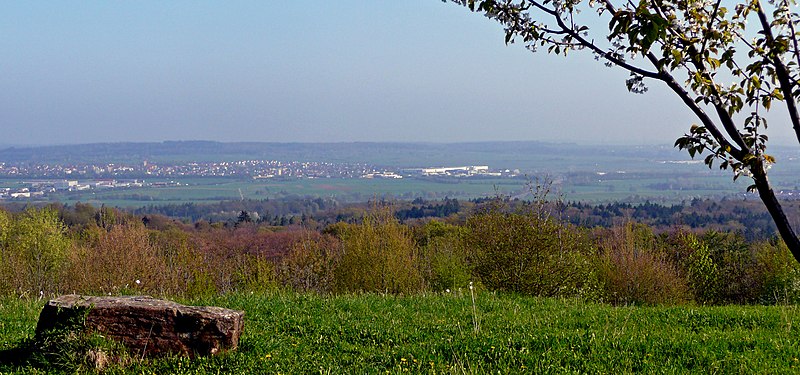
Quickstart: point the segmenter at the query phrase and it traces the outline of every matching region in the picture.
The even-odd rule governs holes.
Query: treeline
[[[404,294],[424,292],[446,292],[474,288],[530,295],[575,298],[619,304],[663,304],[792,303],[800,300],[800,267],[779,239],[749,241],[736,232],[692,231],[682,227],[660,232],[649,225],[628,221],[608,228],[575,226],[552,212],[553,204],[496,199],[470,203],[470,212],[460,211],[443,219],[397,220],[398,207],[375,203],[368,211],[352,212],[351,220],[322,225],[317,222],[280,227],[243,218],[232,225],[202,221],[189,223],[156,215],[141,216],[111,208],[84,205],[31,208],[16,212],[0,211],[0,295],[32,296],[71,292],[113,294],[143,293],[164,296],[193,296],[240,291],[260,292],[279,288],[318,293],[347,293],[362,292]],[[439,203],[450,208],[456,203],[449,201]]]
[[[191,203],[150,205],[130,211],[136,215],[149,215],[156,214],[185,220],[193,222],[203,220],[211,222],[224,221],[237,218],[242,211],[253,213],[271,220],[276,216],[280,217],[298,215],[313,215],[321,211],[336,209],[340,205],[336,200],[329,198],[318,198],[265,199],[261,200],[247,199],[235,201],[230,200],[211,203]]]
[[[776,229],[768,212],[759,201],[747,200],[707,200],[695,199],[688,203],[667,206],[648,202],[642,204],[616,203],[593,205],[578,203],[568,203],[560,215],[573,224],[586,227],[613,227],[628,221],[633,221],[646,224],[660,231],[669,230],[675,227],[681,227],[693,230],[714,230],[726,232],[735,232],[750,240],[766,239],[776,235]],[[799,202],[786,202],[786,206],[800,208]]]
[[[728,200],[695,199],[682,204],[668,205],[646,202],[641,204],[615,203],[593,205],[579,202],[550,202],[547,208],[551,214],[574,225],[590,228],[597,227],[610,228],[631,221],[646,224],[658,232],[669,231],[677,227],[689,230],[711,230],[736,233],[751,241],[767,239],[776,235],[776,230],[768,213],[760,202],[751,200]],[[351,222],[362,216],[375,201],[360,203],[342,203],[334,198],[289,197],[278,199],[250,199],[210,203],[154,204],[130,210],[134,215],[143,216],[161,215],[189,223],[202,221],[232,226],[238,222],[242,212],[246,212],[251,221],[276,226],[283,226],[313,223],[318,228],[341,221]],[[378,200],[378,203],[391,203],[395,208],[395,217],[402,222],[456,216],[462,219],[477,208],[498,198],[483,198],[468,200],[451,199],[431,200],[417,198],[412,201]],[[800,201],[787,201],[787,212],[800,212]],[[6,209],[10,211],[20,211],[29,206],[20,204],[7,204]],[[520,206],[524,204],[523,200],[505,199],[510,206]],[[73,206],[76,211],[80,211],[81,202]],[[57,210],[62,211],[59,204],[53,204]]]

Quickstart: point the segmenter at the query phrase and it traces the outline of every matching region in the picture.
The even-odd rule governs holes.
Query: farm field
[[[112,190],[93,192],[87,191],[55,196],[57,200],[67,203],[81,202],[126,207],[159,204],[246,199],[272,199],[293,196],[334,197],[342,201],[366,201],[374,198],[403,199],[412,199],[419,196],[431,198],[457,197],[468,198],[494,195],[496,191],[502,194],[511,194],[524,188],[526,182],[520,179],[488,180],[470,180],[443,182],[409,179],[396,180],[376,179],[312,179],[278,180],[202,179],[180,180],[181,186],[153,187],[124,190]]]
[[[411,200],[418,197],[429,199],[455,198],[464,199],[502,195],[521,198],[527,197],[529,178],[521,177],[498,179],[418,179],[414,178],[394,179],[327,179],[259,180],[228,178],[181,178],[167,181],[177,182],[181,185],[120,189],[91,190],[49,194],[45,200],[72,204],[78,202],[120,207],[139,207],[149,205],[193,202],[197,203],[244,199],[276,199],[288,197],[332,197],[341,202],[362,202],[376,198],[404,200]],[[594,203],[621,202],[640,203],[646,201],[668,204],[679,203],[696,198],[715,198],[743,196],[746,186],[745,182],[731,183],[730,177],[716,174],[704,176],[671,176],[651,175],[611,176],[581,175],[574,179],[559,179],[553,187],[552,197],[558,196],[566,200]],[[8,179],[0,181],[1,186],[22,186],[22,181]]]
[[[800,367],[800,339],[797,329],[800,313],[797,306],[651,307],[615,307],[578,301],[477,293],[474,307],[468,290],[412,296],[363,295],[328,297],[311,294],[278,293],[265,295],[239,294],[217,296],[180,302],[222,306],[246,311],[245,329],[239,350],[216,357],[199,359],[172,358],[134,363],[125,368],[112,368],[110,373],[236,374],[241,373],[632,373],[795,373]],[[7,299],[0,301],[0,373],[55,373],[55,367],[33,367],[15,363],[9,356],[33,331],[42,301]],[[78,363],[68,363],[61,370],[70,373],[87,370]]]

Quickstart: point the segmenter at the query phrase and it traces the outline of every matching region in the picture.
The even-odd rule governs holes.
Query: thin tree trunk
[[[800,241],[786,216],[780,203],[774,193],[767,177],[763,162],[759,161],[752,169],[753,177],[757,190],[762,201],[768,210],[782,238],[795,259],[800,263]]]

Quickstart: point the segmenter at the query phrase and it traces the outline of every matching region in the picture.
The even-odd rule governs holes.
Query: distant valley
[[[73,202],[79,201],[122,206],[140,206],[146,204],[215,201],[230,199],[260,199],[290,196],[313,197],[334,197],[342,201],[363,201],[375,197],[404,200],[419,197],[431,199],[448,197],[465,199],[499,194],[525,198],[528,182],[538,179],[552,181],[555,189],[563,199],[590,202],[681,202],[697,198],[747,196],[744,183],[732,183],[730,173],[709,168],[670,146],[591,146],[561,143],[525,142],[417,143],[258,143],[252,142],[226,143],[206,141],[169,141],[153,143],[109,143],[31,147],[9,147],[0,149],[0,198],[9,201],[19,200]],[[779,159],[771,175],[786,199],[797,195],[800,177],[796,150],[777,148],[774,154]]]

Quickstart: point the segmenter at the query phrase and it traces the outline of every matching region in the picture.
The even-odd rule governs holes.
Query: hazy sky
[[[434,0],[293,1],[158,1],[4,2],[0,7],[0,144],[50,144],[131,141],[193,140],[244,141],[426,141],[537,140],[588,143],[671,143],[694,122],[689,112],[660,86],[643,95],[628,94],[624,85],[625,74],[597,63],[587,52],[565,58],[528,52],[520,45],[504,46],[502,29],[497,24],[456,5]]]

